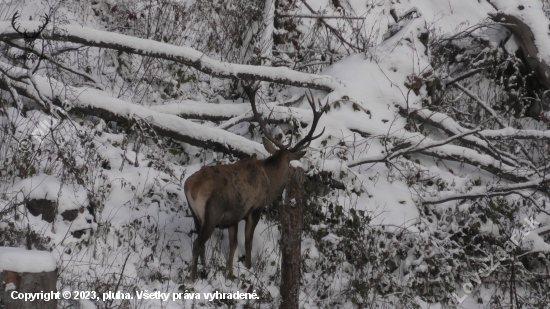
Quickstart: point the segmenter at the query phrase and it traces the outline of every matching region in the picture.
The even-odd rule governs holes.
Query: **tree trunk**
[[[56,293],[57,270],[48,272],[32,273],[26,273],[28,272],[18,273],[5,270],[0,273],[0,296],[6,309],[57,309],[57,299],[51,299],[52,293]],[[42,297],[33,301],[22,299],[13,299],[11,295],[15,291],[19,292],[16,294],[25,293],[38,293],[49,294],[50,300],[45,302],[44,297]]]
[[[303,184],[305,180],[305,174],[302,168],[299,167],[295,168],[291,166],[289,169],[288,179],[286,187],[284,201],[281,212],[280,218],[282,227],[281,248],[282,255],[281,270],[281,284],[280,291],[282,299],[280,308],[289,309],[299,309],[299,303],[300,272],[301,254],[301,238],[303,222],[303,205],[305,201]]]

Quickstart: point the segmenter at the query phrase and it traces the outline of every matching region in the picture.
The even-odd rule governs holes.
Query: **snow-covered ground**
[[[329,0],[306,1],[314,9],[326,15],[350,13],[364,17],[364,28],[373,33],[374,47],[345,57],[314,74],[279,68],[226,63],[192,48],[117,34],[90,13],[74,11],[77,4],[59,4],[58,14],[65,14],[58,27],[93,44],[124,44],[140,55],[155,55],[174,62],[200,62],[201,70],[221,79],[253,73],[268,81],[311,86],[315,100],[330,103],[331,109],[321,117],[315,133],[325,129],[323,136],[312,142],[301,164],[310,177],[328,172],[346,189],[314,188],[308,191],[312,196],[305,210],[307,225],[302,243],[303,268],[300,297],[300,308],[401,308],[405,307],[444,308],[450,306],[438,302],[468,295],[460,305],[464,308],[488,308],[496,287],[487,284],[468,294],[462,288],[470,273],[465,266],[472,259],[482,259],[476,253],[466,257],[462,247],[477,237],[505,237],[496,225],[498,218],[479,219],[478,201],[468,200],[461,204],[451,197],[467,194],[475,195],[515,185],[510,180],[496,179],[490,168],[497,166],[505,174],[531,181],[533,186],[547,182],[547,176],[534,174],[532,169],[519,169],[516,158],[492,156],[450,141],[441,129],[426,136],[421,129],[411,130],[401,111],[423,113],[472,143],[488,148],[490,138],[517,134],[536,135],[541,141],[550,136],[545,123],[526,120],[523,129],[511,127],[473,131],[441,112],[426,110],[427,85],[412,92],[412,77],[449,79],[455,76],[441,76],[423,37],[444,38],[488,20],[490,14],[500,10],[524,20],[533,30],[541,61],[550,62],[549,23],[538,0],[462,0],[340,1],[340,10]],[[57,97],[66,99],[66,110],[98,109],[125,119],[134,119],[132,130],[76,112],[71,121],[61,121],[41,139],[28,138],[40,122],[52,118],[39,110],[27,111],[25,118],[12,106],[0,118],[3,126],[14,125],[12,133],[1,132],[0,156],[6,159],[0,179],[0,233],[14,237],[12,244],[0,236],[5,245],[21,246],[15,239],[18,229],[30,228],[42,237],[32,247],[51,251],[60,275],[58,286],[63,291],[91,290],[102,293],[121,291],[134,295],[132,300],[70,301],[59,302],[64,308],[191,308],[203,307],[256,308],[278,308],[280,276],[279,230],[275,209],[268,209],[255,230],[252,255],[253,269],[246,269],[243,259],[234,264],[234,280],[223,276],[229,248],[227,230],[216,230],[207,244],[206,265],[199,267],[199,280],[189,283],[194,224],[182,189],[186,179],[205,165],[234,163],[236,158],[156,136],[153,129],[179,132],[195,141],[210,141],[260,159],[266,156],[258,129],[241,120],[252,116],[249,104],[241,99],[207,102],[203,99],[173,98],[139,104],[120,94],[125,82],[119,75],[112,84],[106,76],[95,74],[105,90],[67,84],[67,80],[43,73],[33,77],[34,86],[52,101]],[[313,115],[307,101],[287,106],[305,93],[304,88],[288,87],[276,94],[262,98],[262,115],[278,121],[287,119],[302,124],[301,136],[310,130]],[[5,38],[14,33],[9,16],[20,9],[22,27],[36,28],[41,21],[26,21],[49,10],[48,1],[7,2],[0,5],[0,37]],[[517,211],[511,222],[531,219],[541,223],[522,239],[523,255],[540,254],[548,260],[550,245],[540,234],[546,234],[550,218],[548,212]],[[25,203],[29,200],[50,201],[57,205],[53,223],[28,213]],[[391,164],[379,163],[390,155],[388,149],[400,143],[407,147],[425,147],[425,152],[397,158]],[[201,299],[138,299],[135,293],[143,291],[199,295]],[[205,293],[256,293],[260,300],[205,299]],[[18,252],[0,248],[0,273],[13,257]],[[2,60],[0,70],[6,74],[24,76],[27,71],[12,67]],[[237,257],[244,256],[244,221],[239,226]],[[401,16],[415,9],[414,17],[393,22],[390,10]],[[529,198],[545,207],[547,197],[535,193]],[[298,2],[294,14],[312,14],[308,8]],[[431,283],[446,287],[438,293],[425,293]],[[437,159],[437,157],[463,156],[467,163]],[[518,195],[508,196],[511,207],[525,200]],[[498,46],[499,36],[486,35],[490,46]],[[113,12],[118,1],[99,1]],[[18,271],[31,251],[27,251],[13,268]],[[460,240],[451,240],[452,231],[469,235]],[[275,132],[286,132],[288,125],[270,126]],[[52,268],[47,259],[32,267]],[[76,217],[69,221],[62,215],[75,210]],[[32,90],[32,85],[21,82],[13,86]],[[31,140],[30,149],[21,149],[22,140]],[[326,19],[331,26],[338,27],[340,19]],[[471,211],[471,218],[458,218],[458,214]],[[518,294],[527,297],[528,289],[518,288]],[[305,22],[301,27],[313,28],[314,20]],[[384,40],[384,34],[393,29],[397,31]],[[479,220],[479,226],[469,227],[471,220]],[[193,5],[192,1],[179,1],[180,5]],[[449,197],[448,202],[427,205]],[[206,87],[215,88],[216,78]],[[99,58],[99,49],[90,49]]]

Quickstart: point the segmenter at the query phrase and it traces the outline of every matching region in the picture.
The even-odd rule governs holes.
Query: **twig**
[[[344,38],[342,36],[340,32],[336,29],[328,24],[324,19],[320,19],[324,26],[330,30],[339,40],[355,50],[363,52],[367,50],[366,49],[356,46],[349,42]],[[301,0],[311,13],[318,15],[318,14],[305,0]]]
[[[476,101],[479,105],[493,116],[499,125],[503,128],[509,127],[503,123],[499,118],[498,114],[485,102],[478,97],[472,92],[458,83],[457,82],[454,86],[460,89],[469,96]]]

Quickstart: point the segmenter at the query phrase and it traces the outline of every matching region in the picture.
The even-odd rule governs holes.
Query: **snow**
[[[493,2],[497,9],[502,12],[509,15],[515,16],[529,26],[534,36],[534,42],[537,48],[538,55],[539,59],[547,64],[550,64],[550,38],[548,34],[548,26],[550,22],[542,9],[542,1],[532,0],[497,0]]]
[[[74,23],[62,26],[66,32],[57,35],[81,37],[88,45],[123,45],[143,55],[152,55],[190,65],[219,77],[233,78],[247,74],[261,75],[264,81],[276,81],[289,85],[313,85],[315,101],[327,102],[332,108],[321,117],[315,133],[326,132],[312,144],[303,160],[290,162],[291,166],[304,168],[310,177],[326,171],[345,188],[340,190],[332,189],[324,196],[323,213],[329,203],[342,206],[344,212],[365,211],[370,219],[368,226],[392,233],[406,231],[418,235],[435,231],[438,223],[428,223],[422,207],[437,203],[431,210],[474,209],[474,200],[458,206],[455,200],[487,195],[489,188],[496,196],[511,188],[520,192],[507,198],[517,199],[519,193],[534,196],[536,187],[549,179],[534,177],[513,154],[507,157],[486,153],[493,141],[512,137],[546,141],[550,139],[550,130],[504,128],[483,130],[474,135],[472,129],[452,119],[441,110],[433,111],[426,108],[421,100],[427,89],[421,87],[419,96],[405,86],[409,78],[433,71],[429,52],[417,37],[424,32],[445,36],[483,21],[494,8],[486,1],[459,1],[417,0],[373,3],[356,0],[341,1],[342,12],[335,10],[333,0],[313,0],[308,2],[314,9],[329,15],[348,14],[363,16],[368,27],[380,26],[381,33],[372,35],[378,39],[393,22],[388,13],[393,8],[400,16],[415,7],[418,18],[400,21],[400,31],[366,52],[350,55],[328,67],[318,75],[302,73],[283,68],[223,63],[196,50],[79,26]],[[127,134],[106,133],[101,122],[95,126],[94,142],[100,155],[112,168],[101,170],[110,188],[97,218],[98,224],[87,224],[81,218],[71,226],[65,222],[46,223],[37,218],[28,219],[34,230],[43,230],[56,246],[52,254],[66,267],[68,276],[87,277],[91,273],[102,278],[115,273],[134,280],[131,285],[144,289],[174,292],[181,288],[202,292],[243,289],[240,285],[251,281],[278,300],[279,288],[275,285],[279,262],[277,253],[280,234],[277,226],[261,220],[255,231],[252,262],[262,263],[248,271],[242,263],[235,262],[235,275],[243,280],[228,280],[220,274],[192,283],[184,281],[191,258],[194,223],[188,212],[182,187],[188,177],[205,165],[232,163],[188,144],[183,146],[187,159],[181,154],[167,157],[165,167],[149,166],[153,161],[148,144],[146,150],[136,151],[133,142],[125,146]],[[113,91],[63,85],[57,80],[36,76],[38,87],[49,99],[58,96],[73,102],[73,108],[85,109],[96,108],[130,119],[143,119],[159,128],[189,136],[198,141],[214,141],[234,150],[262,158],[268,155],[258,140],[260,136],[249,134],[248,124],[239,121],[252,116],[250,104],[219,99],[219,104],[189,100],[166,100],[158,105],[146,103],[142,105],[120,98]],[[87,190],[97,191],[101,183],[88,187],[67,183],[54,176],[41,173],[8,184],[8,195],[15,195],[18,201],[28,198],[58,201],[60,212],[89,205]],[[535,34],[539,50],[549,51],[548,20],[544,17],[538,1],[491,0],[500,10],[519,17],[537,30]],[[264,118],[299,122],[301,137],[310,130],[312,119],[311,107],[305,100],[290,107],[281,106],[280,102],[260,102],[260,112]],[[229,251],[227,230],[216,230],[207,245],[208,269],[220,269]],[[302,239],[306,285],[323,272],[317,267],[325,257],[313,238]],[[445,130],[435,129],[429,136],[407,129],[407,121],[399,114],[402,109],[432,121]],[[402,271],[405,284],[411,274],[403,275],[415,266],[417,272],[430,271],[425,259],[430,253],[417,257],[407,250],[398,271]],[[526,236],[524,249],[534,252],[550,252],[550,245],[538,234],[548,232],[548,226],[543,226]],[[352,278],[353,265],[343,260],[337,279],[325,280],[337,294]],[[82,243],[60,234],[86,228],[94,229],[94,236],[83,236],[90,247],[81,251],[76,248]],[[426,177],[447,184],[439,188],[436,184],[422,192],[416,191],[418,184],[406,182],[407,172],[415,179]],[[314,291],[301,290],[301,304],[306,308],[318,308]],[[494,167],[506,175],[520,176],[530,180],[516,184],[494,177]],[[244,221],[239,224],[237,257],[244,254]],[[337,246],[347,238],[329,233],[321,238],[323,242]],[[499,234],[498,225],[490,220],[479,228],[481,233]],[[10,22],[0,22],[0,38],[14,37]],[[190,308],[198,304],[188,300],[163,304],[168,308]],[[0,63],[5,71],[16,76],[26,76],[27,71],[19,71],[4,63]],[[260,38],[265,43],[273,30],[272,21],[268,21]],[[294,98],[305,93],[303,89],[294,88],[280,92]],[[423,308],[442,308],[441,303],[431,304],[417,298],[416,302]],[[389,154],[387,149],[405,141],[411,145]],[[264,16],[272,15],[274,1],[265,1]],[[473,309],[482,307],[470,296],[463,305]],[[478,147],[481,151],[471,149],[458,142],[457,137]],[[22,21],[22,28],[35,29],[39,23]],[[284,132],[292,125],[269,126],[276,132]],[[491,290],[480,289],[485,305]],[[315,231],[327,229],[327,225],[321,224],[310,227]],[[299,3],[296,14],[310,12]],[[438,160],[438,156],[446,158],[455,157],[463,161]],[[83,308],[95,308],[94,304],[82,301]],[[341,20],[333,19],[326,22],[336,27]],[[29,90],[29,84],[18,82],[16,86]],[[157,308],[158,304],[151,301],[141,305]],[[95,263],[108,266],[91,269]],[[502,34],[484,33],[492,38]],[[392,165],[375,161],[391,160]],[[167,193],[176,196],[170,203]],[[517,10],[519,4],[526,6],[525,10]],[[512,50],[515,44],[509,43],[506,48]],[[262,55],[270,56],[268,47]],[[351,303],[345,303],[344,308],[352,307]],[[459,135],[449,138],[445,133]]]
[[[52,90],[56,92],[56,96],[60,96],[73,102],[73,107],[88,108],[100,108],[116,115],[120,115],[128,119],[145,119],[161,128],[171,131],[175,131],[195,139],[205,141],[213,141],[234,149],[238,149],[250,155],[255,154],[268,155],[260,144],[249,140],[243,137],[215,128],[208,128],[176,116],[157,112],[148,108],[112,97],[102,91],[88,88],[70,87],[63,88],[61,83],[55,83],[59,87]],[[51,95],[52,91],[48,80],[38,75],[36,79],[38,87],[46,94]],[[21,87],[26,88],[27,86],[22,83]]]
[[[69,37],[76,37],[82,42],[95,46],[122,47],[128,48],[139,54],[159,57],[193,66],[205,72],[210,73],[215,76],[234,78],[240,75],[250,75],[259,76],[268,81],[275,81],[283,83],[294,83],[302,85],[310,85],[323,89],[336,89],[341,87],[340,83],[329,76],[321,76],[293,71],[285,67],[269,67],[245,65],[226,63],[215,60],[192,48],[184,46],[176,46],[152,40],[138,38],[81,26],[76,24],[64,25],[62,30],[58,29],[56,34],[51,36],[43,33],[43,37],[59,40]],[[13,29],[9,21],[0,22],[0,39],[8,37],[19,37],[18,33]],[[41,26],[39,22],[20,21],[22,29],[35,29]]]
[[[485,19],[489,12],[494,12],[494,9],[487,0],[475,1],[451,1],[429,0],[417,0],[413,1],[396,1],[393,5],[400,17],[405,12],[409,10],[412,6],[416,7],[426,21],[431,24],[432,23],[436,26],[435,30],[440,33],[452,33],[459,29],[463,29],[472,26]]]
[[[207,115],[217,117],[230,118],[235,117],[250,111],[250,103],[232,104],[219,104],[200,102],[185,100],[177,103],[170,103],[162,105],[155,105],[150,107],[150,109],[157,112],[166,114],[179,115],[185,114],[186,115],[195,115],[200,116]]]
[[[58,202],[58,212],[62,213],[67,210],[80,208],[88,205],[87,193],[83,187],[76,185],[70,186],[66,184],[62,184],[58,179],[52,176],[43,174],[24,179],[14,184],[12,188],[12,192],[17,194],[18,198],[20,198],[22,203],[24,197],[26,200],[39,199],[44,199]]]
[[[44,251],[32,250],[27,250],[19,248],[7,247],[0,247],[0,272],[5,271],[9,271],[21,273],[26,272],[32,273],[49,272],[56,270],[56,261],[52,253]]]

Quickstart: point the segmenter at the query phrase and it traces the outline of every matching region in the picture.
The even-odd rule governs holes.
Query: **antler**
[[[303,139],[298,142],[290,151],[295,152],[300,151],[308,147],[312,141],[318,138],[324,134],[325,127],[319,135],[313,136],[315,130],[319,120],[322,115],[327,109],[329,105],[328,102],[328,97],[326,104],[323,106],[318,98],[318,102],[320,107],[319,111],[316,110],[314,98],[312,93],[310,89],[310,93],[311,99],[306,92],[306,97],[309,103],[312,108],[314,114],[313,119],[312,126],[307,136]]]
[[[19,16],[17,15],[19,15],[18,11],[16,11],[13,16],[12,19],[11,23],[14,30],[22,36],[26,36],[24,35],[26,34],[19,31],[19,27],[15,25],[15,21]]]
[[[20,31],[18,26],[16,26],[15,22],[20,16],[18,11],[16,11],[13,16],[11,22],[13,29],[27,40],[32,40],[36,39],[45,28],[49,22],[50,16],[46,13],[44,18],[45,20],[43,25],[39,27],[37,31],[31,33],[33,34],[31,35],[28,34],[27,31],[22,32]]]
[[[254,86],[254,81],[247,85],[241,80],[241,84],[248,96],[251,103],[252,110],[255,117],[259,124],[262,131],[266,137],[280,149],[288,149],[292,142],[293,135],[292,134],[288,144],[284,145],[274,138],[267,132],[265,120],[260,115],[257,111],[255,99],[256,93],[260,87],[260,82],[257,82]],[[306,97],[314,113],[312,125],[311,129],[305,138],[299,141],[293,148],[289,149],[292,152],[300,151],[308,147],[312,141],[320,137],[324,133],[325,127],[320,134],[313,136],[315,130],[319,120],[322,115],[328,108],[328,97],[327,99],[327,103],[323,106],[318,98],[320,109],[318,112],[316,108],[313,95],[310,90],[311,99],[306,92]]]
[[[45,20],[43,25],[39,27],[39,29],[34,33],[33,34],[32,38],[34,38],[38,37],[45,28],[49,22],[50,17],[46,12],[44,18]]]
[[[247,94],[249,98],[254,116],[258,122],[262,131],[267,138],[280,149],[287,149],[292,142],[292,136],[290,142],[286,145],[284,145],[276,139],[271,136],[268,132],[266,128],[266,122],[257,111],[255,99],[256,97],[256,93],[260,87],[261,83],[259,80],[254,86],[254,81],[247,85],[241,79],[241,84],[244,90]]]

